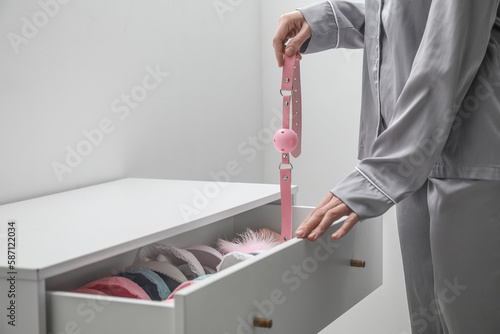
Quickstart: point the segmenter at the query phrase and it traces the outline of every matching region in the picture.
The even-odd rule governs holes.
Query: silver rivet
[[[288,83],[290,81],[289,78],[285,78],[285,82]]]
[[[283,178],[285,181],[288,180],[288,176],[285,175]]]
[[[288,241],[288,237],[284,237],[284,241]]]
[[[288,100],[287,102],[286,100],[284,103],[285,106],[288,106],[289,104]]]
[[[287,159],[286,158],[288,157],[287,154],[283,154],[283,158]]]

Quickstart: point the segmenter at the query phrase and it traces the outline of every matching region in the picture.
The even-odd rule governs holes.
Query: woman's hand
[[[332,235],[332,239],[339,239],[349,232],[354,225],[359,221],[359,217],[345,204],[330,192],[310,214],[307,217],[298,228],[295,233],[298,238],[307,238],[312,241],[313,241],[323,235],[333,222],[344,216],[348,216],[341,227]]]
[[[307,39],[311,37],[311,32],[310,28],[301,12],[297,10],[293,12],[285,14],[280,17],[278,27],[273,42],[273,46],[275,50],[277,62],[279,67],[282,67],[284,62],[284,54],[290,56],[298,54],[301,46]],[[294,38],[285,46],[285,44],[290,38]],[[299,58],[300,60],[300,53]]]

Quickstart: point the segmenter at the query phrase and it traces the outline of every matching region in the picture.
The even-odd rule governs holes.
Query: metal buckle
[[[293,96],[295,91],[293,88],[293,86],[291,91],[286,91],[284,92],[289,92],[292,94],[287,94],[287,96]],[[283,91],[284,90],[280,89],[280,93],[282,96],[286,96],[283,94]]]
[[[279,165],[279,169],[282,169],[282,166],[290,166],[286,169],[293,169],[293,165],[291,163],[287,164],[280,163]]]

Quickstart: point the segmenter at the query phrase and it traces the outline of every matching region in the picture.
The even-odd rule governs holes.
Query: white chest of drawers
[[[168,242],[180,247],[196,244],[213,245],[219,236],[229,237],[247,228],[267,227],[279,232],[281,221],[279,185],[140,179],[126,179],[6,205],[0,207],[0,233],[7,233],[8,221],[15,221],[16,253],[14,269],[7,267],[7,238],[3,238],[0,259],[1,316],[0,333],[45,334],[116,334],[120,333],[205,334],[276,333],[313,334],[318,332],[382,284],[382,219],[378,218],[359,223],[348,235],[338,242],[328,238],[340,224],[334,224],[326,235],[316,242],[293,239],[253,258],[233,266],[177,293],[174,304],[123,298],[90,295],[68,292],[88,282],[108,275],[130,264],[138,248],[154,242]],[[312,208],[294,207],[294,230]],[[274,321],[271,328],[254,327],[253,318],[266,318]],[[9,325],[9,305],[15,304],[15,326]],[[365,269],[351,266],[351,259],[366,261]],[[15,298],[7,298],[14,281]]]

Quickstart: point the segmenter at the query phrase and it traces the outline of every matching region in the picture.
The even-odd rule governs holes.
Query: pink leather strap
[[[295,54],[294,56],[285,56],[284,61],[281,87],[282,91],[287,91],[291,92],[293,84],[294,64],[296,58]]]
[[[281,93],[283,96],[283,123],[282,128],[287,129],[292,129],[297,134],[298,140],[298,145],[292,152],[292,156],[296,158],[300,155],[301,151],[302,119],[302,107],[300,73],[300,60],[296,59],[296,56],[286,56],[284,62],[281,87]],[[292,115],[290,112],[292,109]],[[290,125],[290,120],[292,124]]]
[[[299,60],[294,56],[285,56],[281,87],[281,93],[283,96],[283,129],[290,129],[290,121],[292,130],[298,135],[298,145],[291,153],[294,157],[298,157],[301,152],[301,127],[302,123],[301,116],[301,99],[300,76],[300,71]],[[282,214],[281,242],[290,240],[292,236],[292,206],[291,183],[291,174],[292,166],[290,163],[290,153],[282,153],[282,161],[280,165],[280,186]]]
[[[292,235],[292,206],[291,183],[291,173],[292,167],[289,161],[289,154],[285,153],[282,156],[282,163],[280,166],[280,181],[281,203],[282,218],[281,237],[281,243],[291,239]]]
[[[294,74],[293,78],[294,82],[293,84],[292,109],[293,114],[292,119],[292,129],[297,135],[298,139],[298,143],[296,148],[291,152],[292,156],[296,158],[300,156],[301,152],[302,122],[301,94],[300,71],[300,60],[296,59],[294,63]]]

